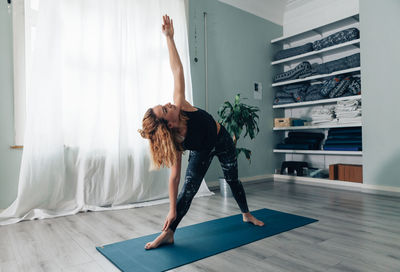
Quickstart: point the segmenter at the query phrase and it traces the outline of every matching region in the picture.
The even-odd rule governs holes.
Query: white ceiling
[[[309,0],[218,0],[220,1],[253,14],[273,22],[280,25],[283,25],[283,20],[285,11],[287,7],[293,8],[297,6],[303,2]]]

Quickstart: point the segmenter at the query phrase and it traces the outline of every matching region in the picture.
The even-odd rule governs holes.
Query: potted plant
[[[243,153],[250,163],[251,151],[245,148],[237,147],[237,142],[245,128],[245,133],[243,137],[244,139],[247,135],[252,139],[258,134],[259,130],[258,124],[259,118],[257,114],[260,108],[253,106],[247,105],[241,102],[240,94],[236,94],[233,106],[229,101],[225,101],[218,111],[218,114],[220,118],[219,122],[225,127],[232,137],[234,143],[236,148],[236,156],[238,157],[240,153]],[[224,196],[232,196],[231,191],[224,178],[219,178],[220,184],[221,194]]]

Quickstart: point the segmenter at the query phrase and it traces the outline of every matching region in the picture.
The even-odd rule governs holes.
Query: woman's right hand
[[[176,218],[176,211],[174,210],[172,211],[170,210],[166,218],[162,231],[164,231],[168,230],[168,229],[172,222],[174,222]]]
[[[163,18],[162,32],[167,36],[165,37],[169,37],[173,38],[174,32],[173,21],[168,15],[164,15]]]

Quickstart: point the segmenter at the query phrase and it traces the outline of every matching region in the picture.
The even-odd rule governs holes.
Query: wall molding
[[[276,174],[267,174],[263,175],[248,177],[243,177],[239,178],[243,184],[253,184],[265,182],[284,182],[328,188],[344,190],[353,191],[363,193],[380,195],[400,197],[400,187],[378,185],[357,183],[353,182],[346,182],[334,180],[322,179],[305,177],[293,176],[282,175]],[[219,180],[215,181],[208,181],[207,185],[210,190],[215,191],[219,190]]]
[[[387,186],[367,184],[351,182],[346,182],[333,180],[313,178],[305,177],[289,176],[274,174],[274,181],[279,182],[289,182],[306,185],[323,187],[327,188],[338,189],[353,191],[364,193],[380,195],[393,196],[400,196],[400,187]]]

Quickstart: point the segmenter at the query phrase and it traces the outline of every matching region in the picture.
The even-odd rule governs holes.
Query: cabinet
[[[272,61],[271,64],[273,66],[275,74],[285,72],[292,69],[302,62],[307,61],[312,64],[322,64],[360,53],[360,38],[326,47],[317,51],[313,51],[282,59]],[[329,165],[341,163],[350,164],[362,164],[362,151],[318,150],[274,149],[273,152],[288,161],[306,161],[312,167],[324,170],[322,172],[328,172]],[[300,33],[275,39],[271,41],[276,50],[288,49],[299,46],[322,39],[328,36],[346,29],[353,28],[360,30],[359,25],[359,14]],[[274,113],[275,117],[286,117],[310,120],[310,115],[315,107],[327,107],[336,105],[340,101],[346,101],[356,99],[360,101],[362,94],[310,101],[288,103],[286,104],[273,105]],[[319,132],[325,135],[323,143],[325,142],[330,128],[362,127],[362,121],[344,123],[338,122],[328,122],[317,125],[308,124],[303,126],[277,127],[273,127],[274,133],[279,134],[278,137],[281,141],[286,137],[290,131],[311,132]],[[297,83],[308,83],[312,85],[320,83],[328,78],[341,75],[345,76],[349,75],[355,78],[361,77],[361,66],[338,70],[328,74],[315,74],[304,78],[287,80],[271,84],[275,92],[284,86],[288,86]],[[315,178],[307,177],[303,177],[298,180],[306,180],[313,181]],[[286,176],[280,175],[275,176],[283,178]]]

